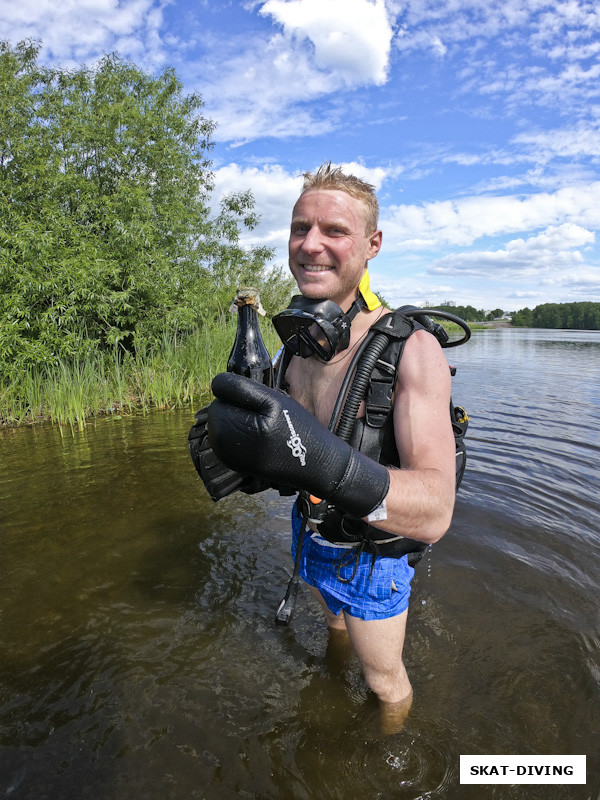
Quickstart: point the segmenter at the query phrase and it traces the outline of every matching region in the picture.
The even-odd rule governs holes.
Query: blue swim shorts
[[[337,614],[343,610],[351,616],[366,620],[385,619],[401,614],[408,608],[411,582],[415,570],[408,565],[407,555],[401,558],[375,557],[374,564],[372,554],[364,552],[359,555],[357,564],[353,554],[349,557],[349,549],[332,546],[316,534],[311,535],[311,531],[307,529],[303,545],[299,573],[303,580],[318,589],[332,613]],[[301,523],[295,504],[292,513],[292,557],[295,559]],[[347,562],[340,567],[340,561],[345,558]],[[355,567],[357,571],[352,578]]]

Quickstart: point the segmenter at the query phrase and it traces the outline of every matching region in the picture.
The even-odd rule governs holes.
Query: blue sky
[[[372,285],[392,303],[438,304],[447,301],[509,311],[546,302],[600,300],[600,8],[595,0],[505,0],[255,0],[228,2],[219,0],[0,0],[0,36],[15,42],[28,36],[42,40],[44,62],[69,67],[92,63],[104,53],[116,51],[153,73],[174,66],[187,91],[198,91],[205,100],[205,115],[217,121],[213,159],[216,183],[215,200],[226,191],[252,189],[262,223],[243,241],[276,247],[276,263],[286,263],[287,227],[303,172],[331,159],[375,184],[380,198],[383,249],[370,266]]]

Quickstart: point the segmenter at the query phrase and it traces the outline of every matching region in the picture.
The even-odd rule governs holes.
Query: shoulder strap
[[[385,334],[389,337],[390,341],[377,362],[372,372],[368,387],[366,401],[366,418],[367,426],[371,428],[382,428],[388,418],[392,405],[392,400],[398,367],[407,340],[414,331],[424,326],[406,316],[404,312],[411,309],[411,306],[402,306],[391,313],[381,318],[373,325],[371,329]]]
[[[397,366],[402,355],[406,340],[392,340],[373,368],[369,382],[366,399],[366,421],[368,426],[375,428],[380,428],[384,425],[392,406],[392,399],[396,380]]]

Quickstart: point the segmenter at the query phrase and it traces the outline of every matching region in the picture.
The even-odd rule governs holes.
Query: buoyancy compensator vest
[[[349,367],[344,380],[328,427],[362,453],[387,466],[401,468],[400,458],[396,448],[393,423],[393,395],[399,366],[406,342],[415,330],[424,329],[436,337],[443,348],[458,346],[470,338],[470,330],[466,323],[454,315],[431,309],[422,310],[412,306],[404,306],[382,317],[373,325]],[[376,555],[399,558],[409,553],[409,563],[416,564],[428,546],[422,542],[399,536],[385,536],[385,532],[323,501],[318,506],[299,508],[303,514],[317,523],[319,535],[330,542],[346,548],[360,547]],[[466,449],[464,441],[469,419],[464,409],[450,402],[450,417],[455,440],[456,458],[456,489],[460,485],[466,465]],[[437,316],[453,321],[463,329],[465,335],[459,340],[451,341],[442,326],[430,319]],[[281,360],[277,382],[282,387],[285,383],[285,369],[290,360],[284,356]],[[357,419],[356,415],[363,399],[366,407],[365,415]],[[300,497],[305,506],[310,506],[309,500]]]

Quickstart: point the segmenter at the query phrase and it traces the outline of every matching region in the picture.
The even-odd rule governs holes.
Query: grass
[[[235,335],[236,320],[229,316],[226,321],[206,330],[199,331],[181,341],[174,335],[166,333],[158,347],[121,358],[116,351],[112,355],[99,353],[85,360],[60,360],[52,367],[30,368],[0,387],[0,425],[13,426],[49,422],[81,430],[92,418],[104,415],[125,415],[147,412],[152,409],[164,409],[200,405],[208,400],[210,383],[215,374],[224,370]],[[267,347],[273,356],[279,346],[275,331],[268,325],[263,325],[263,333]]]
[[[457,324],[450,321],[442,320],[436,320],[440,322],[452,339],[456,339],[461,338],[464,334],[462,327]],[[471,331],[478,330],[488,330],[490,327],[482,323],[474,322],[467,322],[468,325]]]

